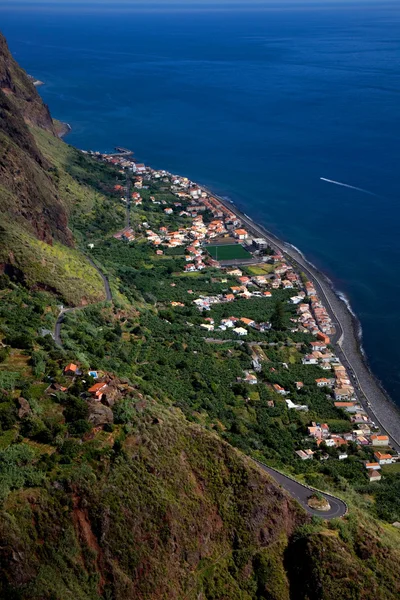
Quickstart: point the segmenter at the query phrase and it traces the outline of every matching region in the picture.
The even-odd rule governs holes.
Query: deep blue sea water
[[[363,327],[363,344],[372,367],[396,402],[400,404],[400,47],[400,6],[380,1],[376,5],[328,8],[210,11],[131,10],[88,11],[81,9],[28,11],[0,10],[0,25],[16,58],[28,71],[47,83],[40,90],[55,116],[70,123],[73,129],[67,141],[81,148],[104,150],[120,145],[134,149],[138,158],[150,165],[183,174],[231,197],[246,213],[301,249],[313,263],[322,268],[348,297]],[[320,181],[320,176],[369,190],[373,195]]]

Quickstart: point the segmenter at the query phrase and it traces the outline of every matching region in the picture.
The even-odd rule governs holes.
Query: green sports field
[[[212,258],[220,261],[224,260],[245,259],[251,259],[251,254],[240,244],[228,244],[226,245],[221,245],[207,246],[206,249]]]

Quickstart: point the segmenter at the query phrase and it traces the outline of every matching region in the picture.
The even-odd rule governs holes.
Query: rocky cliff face
[[[25,72],[12,57],[4,37],[0,32],[0,88],[18,107],[26,123],[38,126],[49,131],[55,135],[55,132],[51,116],[48,108],[42,101],[34,85]]]
[[[26,74],[16,63],[10,53],[4,37],[0,34],[0,209],[3,215],[2,226],[7,228],[7,221],[18,224],[32,233],[39,239],[49,244],[55,239],[68,245],[72,245],[72,237],[67,225],[67,212],[57,192],[55,173],[49,162],[42,155],[30,131],[29,126],[39,127],[56,136],[48,108],[43,103],[34,86]]]

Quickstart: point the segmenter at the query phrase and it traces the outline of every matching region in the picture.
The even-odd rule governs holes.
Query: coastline
[[[53,119],[53,124],[56,132],[59,138],[62,139],[69,133],[71,132],[72,128],[70,124],[60,121],[57,119]]]
[[[400,411],[369,366],[367,357],[361,345],[361,325],[356,315],[352,310],[347,300],[334,286],[333,282],[322,272],[306,259],[303,253],[293,245],[280,239],[263,226],[256,223],[232,202],[216,194],[205,186],[201,184],[201,188],[215,198],[243,221],[249,231],[263,237],[277,249],[281,251],[294,266],[304,272],[314,284],[336,328],[336,332],[332,339],[332,343],[338,356],[347,368],[351,379],[363,408],[372,419],[389,437],[393,447],[400,453]]]

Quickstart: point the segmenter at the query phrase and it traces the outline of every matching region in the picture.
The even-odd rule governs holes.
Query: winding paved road
[[[326,519],[330,519],[342,517],[347,513],[348,509],[346,503],[335,496],[322,492],[317,491],[330,503],[330,509],[326,511],[319,511],[308,506],[308,500],[314,490],[302,484],[274,469],[265,465],[259,461],[255,461],[258,465],[261,468],[274,478],[293,498],[297,500],[300,504],[309,514]]]
[[[82,306],[67,308],[62,308],[59,314],[55,325],[54,334],[54,342],[62,348],[61,330],[65,315],[70,312],[74,312],[86,308],[88,305]],[[94,267],[101,277],[103,281],[105,292],[106,297],[106,301],[112,301],[112,294],[108,279],[100,269],[94,262],[90,257],[86,257],[89,263]]]
[[[228,209],[239,217],[246,226],[249,232],[258,237],[262,237],[270,243],[271,247],[279,250],[286,255],[287,259],[298,270],[304,272],[313,283],[320,298],[324,304],[337,330],[336,334],[332,338],[332,343],[338,356],[348,372],[357,393],[358,399],[373,422],[379,426],[382,432],[389,436],[393,448],[400,452],[400,411],[371,372],[360,350],[360,343],[357,333],[358,323],[356,318],[351,313],[345,303],[337,296],[329,279],[312,266],[299,251],[291,245],[280,240],[263,227],[259,225],[229,202],[202,186],[204,190],[217,199]]]

